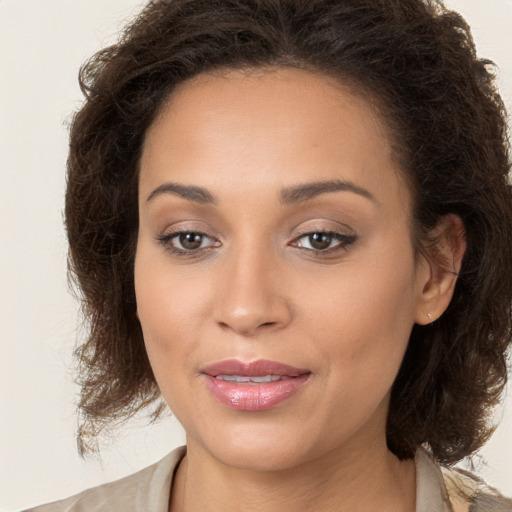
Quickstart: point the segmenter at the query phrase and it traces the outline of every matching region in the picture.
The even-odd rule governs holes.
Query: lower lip
[[[233,409],[244,411],[260,411],[270,409],[290,398],[298,392],[309,379],[310,374],[304,374],[299,376],[277,381],[265,383],[239,384],[230,381],[226,381],[207,375],[206,378],[207,387],[218,400],[222,403]]]

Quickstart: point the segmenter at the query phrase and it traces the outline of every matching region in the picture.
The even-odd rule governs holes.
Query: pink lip
[[[260,360],[248,363],[234,359],[216,362],[203,368],[202,372],[205,376],[208,389],[222,403],[233,409],[248,411],[259,411],[272,408],[291,397],[302,388],[311,375],[309,371],[274,361]],[[283,379],[271,382],[251,383],[242,383],[223,380],[216,377],[221,375],[235,375],[247,377],[279,376]]]

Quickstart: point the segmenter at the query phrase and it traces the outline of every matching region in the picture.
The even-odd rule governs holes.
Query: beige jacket
[[[169,494],[175,469],[185,454],[185,446],[173,451],[160,461],[136,473],[122,479],[90,489],[67,499],[30,509],[24,512],[168,512]],[[486,486],[476,477],[460,470],[440,468],[425,450],[419,449],[415,457],[417,486],[416,495],[416,512],[512,512],[512,500],[505,498],[493,489]]]

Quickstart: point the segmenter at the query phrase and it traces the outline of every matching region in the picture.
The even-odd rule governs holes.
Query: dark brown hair
[[[70,271],[81,293],[88,337],[77,349],[81,387],[79,444],[83,452],[104,428],[125,419],[147,405],[156,404],[153,415],[156,419],[162,410],[160,395],[147,357],[136,313],[133,274],[136,235],[138,228],[137,195],[138,164],[144,136],[166,98],[177,85],[204,71],[277,67],[293,67],[329,75],[375,99],[394,139],[401,165],[413,193],[417,242],[425,251],[429,231],[448,213],[458,214],[465,224],[467,248],[454,296],[445,314],[430,326],[415,326],[392,393],[387,430],[388,447],[401,458],[411,458],[419,445],[427,442],[438,461],[451,464],[476,451],[490,436],[489,411],[498,401],[507,377],[506,354],[511,338],[512,271],[512,209],[505,111],[494,85],[490,62],[477,58],[468,26],[461,17],[434,0],[155,0],[129,25],[118,44],[100,51],[81,69],[81,85],[87,100],[72,122],[65,215],[70,245]]]

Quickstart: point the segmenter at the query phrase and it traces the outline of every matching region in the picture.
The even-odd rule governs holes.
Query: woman
[[[187,432],[187,446],[140,473],[34,510],[150,510],[154,511],[243,510],[378,510],[387,511],[512,510],[512,503],[476,478],[448,467],[479,449],[493,430],[488,418],[506,383],[506,351],[510,344],[512,216],[504,110],[486,62],[477,59],[465,21],[438,3],[416,0],[175,0],[151,2],[118,44],[97,54],[82,71],[82,85],[88,100],[72,122],[66,212],[72,272],[82,292],[91,332],[78,353],[82,366],[82,425],[79,438],[83,452],[107,424],[154,403],[159,416],[161,395]]]

